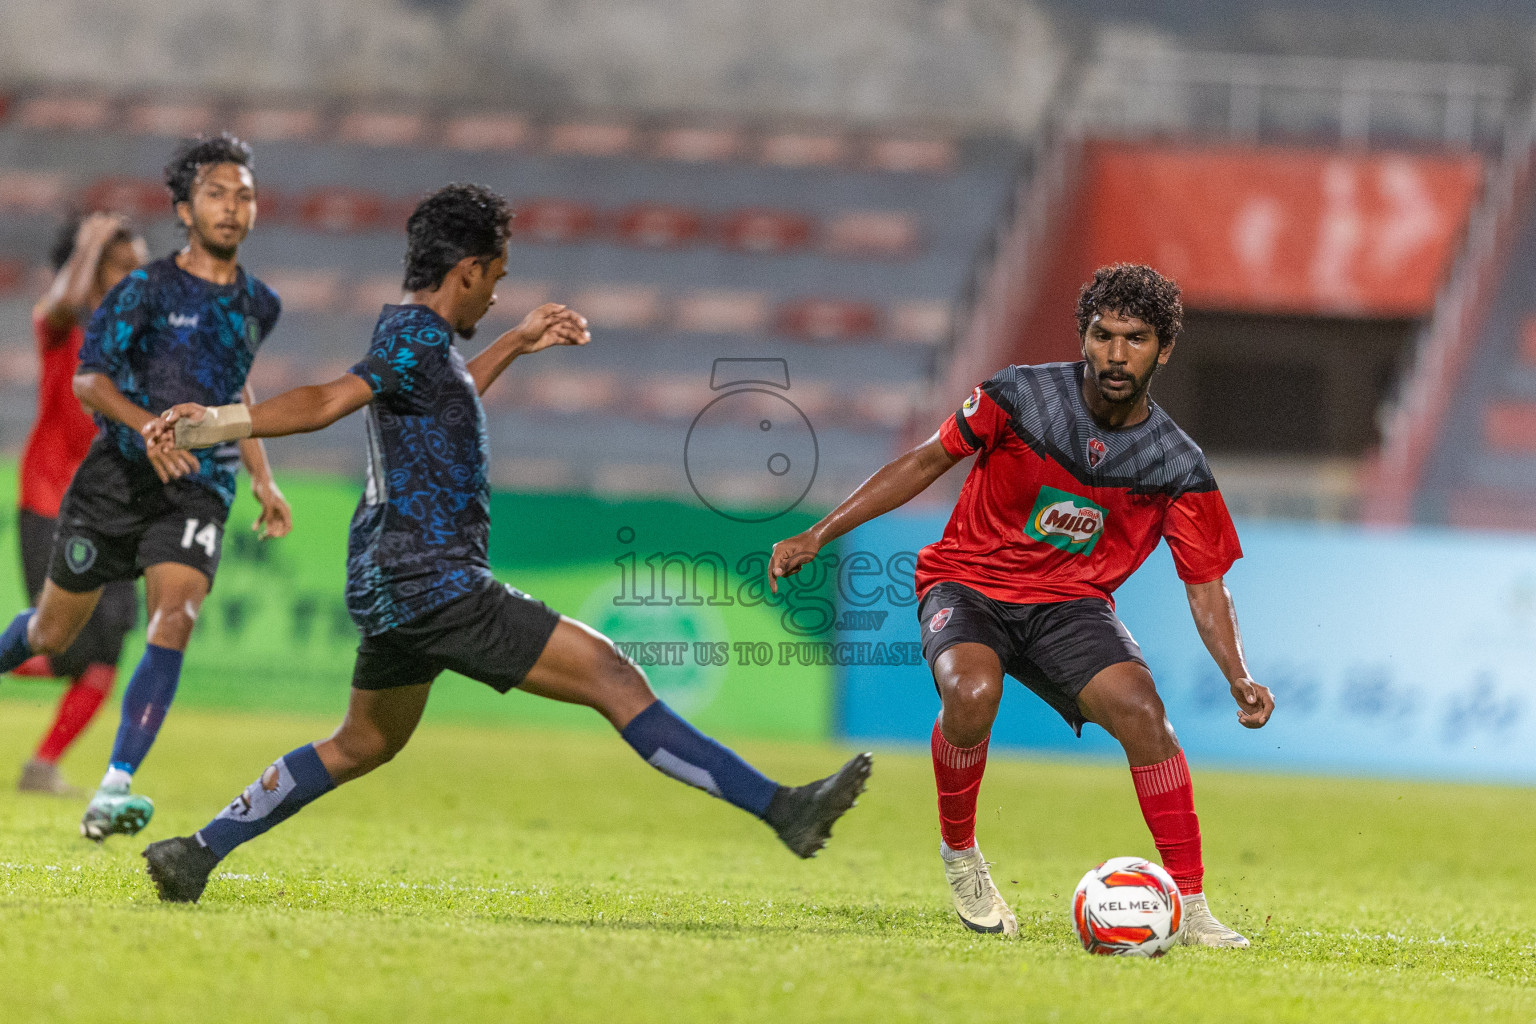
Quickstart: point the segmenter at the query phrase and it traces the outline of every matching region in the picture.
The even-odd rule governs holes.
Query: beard
[[[1129,376],[1132,386],[1131,394],[1123,398],[1114,398],[1105,393],[1105,386],[1111,379],[1111,375],[1107,372],[1095,374],[1095,383],[1099,390],[1101,397],[1107,402],[1114,404],[1132,405],[1138,402],[1149,390],[1151,381],[1157,370],[1159,364],[1155,362],[1142,377]],[[1116,379],[1126,379],[1122,377]]]
[[[467,326],[456,325],[454,328],[455,333],[462,339],[467,341],[473,338],[477,329],[478,324],[471,324]]]
[[[207,233],[200,230],[196,232],[198,241],[201,247],[216,259],[223,261],[233,261],[236,257],[239,242],[233,245],[224,245],[211,240]]]

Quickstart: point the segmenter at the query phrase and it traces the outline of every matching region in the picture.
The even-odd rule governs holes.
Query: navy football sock
[[[35,613],[35,609],[27,609],[16,616],[0,636],[0,675],[13,670],[31,657],[32,653],[27,637],[28,626]]]
[[[762,818],[779,786],[753,768],[732,751],[699,732],[658,700],[635,717],[620,734],[648,763],[669,776],[704,790]]]
[[[221,859],[238,846],[256,837],[294,814],[310,802],[336,787],[313,745],[309,744],[290,752],[271,765],[230,804],[196,834],[197,841]]]
[[[152,745],[176,693],[183,657],[183,652],[150,644],[138,664],[123,697],[120,724],[111,756],[111,767],[132,774],[136,772]]]

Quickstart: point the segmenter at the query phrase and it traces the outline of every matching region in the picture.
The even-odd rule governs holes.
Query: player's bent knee
[[[186,644],[197,621],[197,610],[188,602],[166,602],[152,610],[148,630],[151,641],[161,646],[180,646]]]
[[[73,623],[57,623],[40,621],[35,617],[28,630],[28,644],[33,654],[47,656],[62,654],[71,646],[81,627]]]
[[[968,718],[984,717],[989,721],[994,717],[1000,704],[1002,693],[1001,681],[984,675],[956,677],[943,695],[943,702],[946,713]]]
[[[997,715],[1002,693],[1001,681],[984,676],[965,676],[953,680],[942,692],[942,727],[945,737],[952,743],[962,747],[973,746],[986,738]]]

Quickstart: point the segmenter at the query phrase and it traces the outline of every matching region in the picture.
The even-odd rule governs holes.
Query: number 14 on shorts
[[[212,558],[217,554],[219,537],[217,524],[211,522],[203,525],[199,528],[200,520],[188,517],[181,541],[181,548],[190,549],[195,543],[203,548],[208,557]]]

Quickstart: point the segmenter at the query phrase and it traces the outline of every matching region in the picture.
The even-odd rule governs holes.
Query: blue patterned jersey
[[[476,386],[454,344],[452,327],[432,310],[422,305],[384,306],[366,357],[349,371],[368,383],[375,396],[365,411],[369,454],[365,491],[354,514],[349,534],[347,606],[363,634],[374,635],[404,624],[468,594],[492,579],[488,559],[489,510],[488,445],[484,414]]]
[[[170,256],[133,271],[107,293],[87,327],[80,355],[80,371],[102,372],[133,403],[156,414],[182,401],[214,406],[239,402],[256,352],[275,325],[281,309],[276,292],[239,269],[235,283],[220,286],[182,270]],[[196,452],[200,465],[198,473],[187,478],[215,490],[228,505],[234,501],[234,476],[239,463],[238,444],[229,442]],[[97,425],[129,462],[148,463],[142,436],[129,426],[96,414]]]

